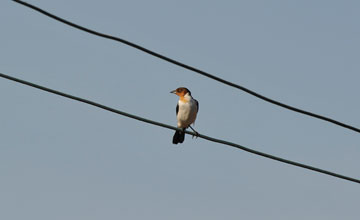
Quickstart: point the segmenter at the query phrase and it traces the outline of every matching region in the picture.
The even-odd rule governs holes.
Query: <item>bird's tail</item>
[[[183,143],[185,136],[185,132],[182,132],[186,129],[183,129],[183,131],[176,131],[173,137],[173,144]]]

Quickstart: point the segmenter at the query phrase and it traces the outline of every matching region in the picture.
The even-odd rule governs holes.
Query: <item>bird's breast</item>
[[[192,100],[185,102],[179,100],[178,104],[179,106],[179,110],[177,115],[178,127],[182,128],[186,128],[194,122],[196,118],[197,111],[196,107],[197,108],[196,104],[194,100]]]

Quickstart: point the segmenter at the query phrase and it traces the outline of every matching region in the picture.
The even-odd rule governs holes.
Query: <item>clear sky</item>
[[[198,220],[233,219],[294,219],[359,220],[360,185],[256,156],[234,148],[187,136],[183,145],[174,146],[171,142],[174,131],[147,124],[6,80],[0,79],[1,114],[0,119],[0,219],[13,220],[60,220],[134,219],[173,220],[194,219]],[[125,1],[69,1],[28,0],[28,2],[74,22],[96,30],[123,38],[256,91],[274,99],[360,127],[360,86],[360,1],[300,1],[208,1],[181,0]],[[195,127],[200,133],[238,143],[254,149],[360,179],[360,134],[334,125],[277,107],[240,91],[148,55],[122,44],[90,35],[55,21],[11,1],[0,1],[0,72],[98,102],[102,104],[168,124],[176,125],[175,110],[177,97],[169,92],[181,86],[188,87],[201,106]]]

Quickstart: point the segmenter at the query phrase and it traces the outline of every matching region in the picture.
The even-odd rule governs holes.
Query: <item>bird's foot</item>
[[[199,137],[199,133],[196,131],[190,126],[189,126],[195,134],[191,136],[193,137],[192,138],[196,137],[197,139]]]
[[[192,138],[196,137],[197,139],[199,137],[199,133],[195,131],[193,132],[196,134],[192,135]]]

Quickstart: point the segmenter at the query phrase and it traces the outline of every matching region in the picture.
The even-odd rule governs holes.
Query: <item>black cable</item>
[[[185,64],[165,56],[145,48],[141,46],[123,39],[113,36],[105,34],[89,29],[66,20],[56,16],[35,6],[25,2],[18,0],[13,0],[13,1],[28,7],[56,20],[78,29],[98,36],[120,42],[154,56],[184,68],[200,74],[207,77],[230,86],[239,89],[252,95],[265,101],[284,108],[303,114],[326,121],[337,125],[354,131],[360,133],[360,129],[352,126],[330,118],[317,114],[294,107],[280,102],[269,98],[253,91],[237,84],[230,82],[211,74],[191,66]]]
[[[144,118],[131,114],[97,103],[92,101],[71,95],[39,85],[23,80],[1,73],[0,72],[0,77],[20,83],[32,87],[51,93],[71,99],[91,105],[108,111],[128,117],[147,123],[170,129],[175,130],[181,131],[183,130],[166,124]],[[278,157],[248,148],[235,143],[230,142],[218,139],[204,135],[200,134],[195,134],[194,132],[186,131],[184,132],[191,135],[198,135],[198,137],[214,142],[234,147],[248,152],[254,154],[274,160],[310,170],[339,178],[358,183],[360,183],[360,179],[357,179],[332,172],[307,165]]]

